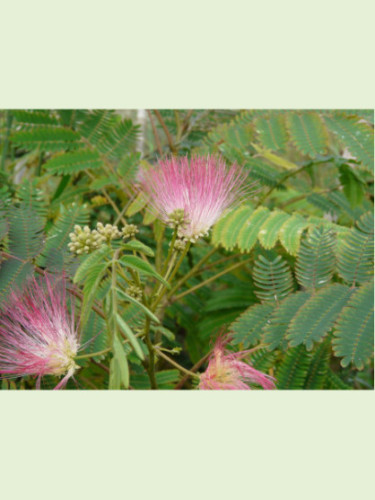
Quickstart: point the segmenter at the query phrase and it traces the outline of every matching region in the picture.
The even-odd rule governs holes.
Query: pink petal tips
[[[34,278],[30,281],[23,292],[13,292],[8,303],[0,313],[0,373],[4,375],[23,376],[30,375],[38,377],[37,386],[39,388],[41,377],[45,375],[65,376],[54,389],[62,388],[77,369],[74,359],[79,347],[77,332],[74,325],[74,315],[68,313],[64,280],[53,282],[46,276],[39,282]]]
[[[193,242],[207,233],[214,223],[223,215],[224,211],[237,202],[243,193],[246,174],[240,167],[235,164],[228,168],[222,158],[211,156],[206,157],[193,157],[189,161],[188,157],[172,158],[162,161],[154,168],[140,171],[138,179],[144,191],[148,194],[151,204],[166,224],[174,226],[178,225],[179,237]]]
[[[274,379],[271,377],[255,369],[240,359],[247,355],[250,351],[242,351],[235,353],[226,350],[225,347],[229,340],[228,337],[219,337],[215,345],[206,370],[200,377],[199,390],[247,390],[251,389],[250,384],[256,384],[267,390],[275,389]]]

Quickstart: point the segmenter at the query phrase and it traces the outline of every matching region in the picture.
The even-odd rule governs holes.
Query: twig
[[[163,155],[163,151],[162,150],[159,136],[156,128],[154,122],[151,112],[148,109],[147,111],[148,117],[149,117],[153,133],[155,140],[156,145],[159,155],[161,156]]]
[[[193,372],[188,370],[168,356],[159,348],[156,346],[154,346],[154,349],[158,355],[164,359],[170,364],[175,367],[179,370],[186,374],[187,377],[190,377],[199,378],[199,376]]]
[[[170,149],[172,153],[176,153],[176,149],[174,145],[172,137],[161,115],[159,111],[154,109],[153,111],[157,118],[165,133],[168,143]]]
[[[174,302],[180,299],[188,294],[193,292],[215,280],[223,275],[232,271],[251,261],[252,257],[243,261],[237,263],[232,266],[213,276],[206,280],[174,297],[171,301]]]
[[[209,357],[210,356],[212,351],[210,351],[193,366],[190,371],[194,373],[194,372],[198,370]],[[190,375],[185,375],[178,383],[174,388],[174,390],[177,390],[182,388],[187,381],[189,379]]]

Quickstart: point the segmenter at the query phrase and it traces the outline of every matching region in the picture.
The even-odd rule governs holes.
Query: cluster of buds
[[[126,224],[122,229],[120,234],[124,238],[122,239],[134,238],[135,236],[139,231],[136,225],[132,224]]]
[[[100,195],[97,195],[92,198],[91,197],[91,202],[93,206],[99,206],[106,205],[107,203],[107,201],[105,197]]]
[[[103,240],[101,241],[105,241],[109,243],[111,240],[120,238],[121,234],[117,226],[109,224],[104,225],[100,222],[98,222],[96,231],[92,231],[93,233],[96,232],[101,236],[102,236]]]
[[[139,301],[141,301],[142,297],[142,289],[138,286],[134,284],[131,285],[130,284],[126,290],[126,291],[129,296]]]
[[[179,229],[182,226],[186,225],[187,222],[185,218],[185,213],[184,209],[177,209],[172,212],[172,213],[168,214],[168,218],[166,222],[170,227]]]
[[[181,252],[185,249],[186,245],[186,240],[184,239],[177,239],[174,244],[174,249],[180,252]]]
[[[103,236],[96,231],[91,231],[87,225],[83,229],[78,225],[74,225],[74,232],[69,235],[71,242],[67,245],[70,251],[79,255],[84,253],[88,253],[99,248],[102,244],[104,240]]]
[[[102,243],[108,243],[112,240],[122,237],[125,239],[134,237],[138,231],[137,226],[130,224],[126,224],[120,231],[116,225],[106,224],[105,225],[98,221],[96,229],[92,230],[86,225],[83,229],[78,225],[74,226],[74,232],[69,234],[71,242],[68,245],[69,250],[78,255],[91,252],[101,247]]]

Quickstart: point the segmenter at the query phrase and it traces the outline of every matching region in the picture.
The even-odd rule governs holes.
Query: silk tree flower
[[[238,202],[245,191],[244,185],[246,177],[244,170],[234,163],[229,169],[222,158],[213,156],[203,157],[196,157],[189,159],[185,157],[177,158],[173,157],[159,162],[157,166],[148,170],[142,169],[138,176],[138,180],[144,191],[148,194],[151,204],[165,223],[173,227],[178,227],[178,237],[194,242],[201,236],[207,234],[212,225],[219,219],[228,208]]]
[[[12,293],[10,299],[0,314],[0,374],[7,376],[38,376],[36,388],[40,388],[41,377],[45,375],[64,376],[54,389],[59,389],[65,386],[68,380],[74,373],[77,367],[74,360],[79,348],[79,343],[76,329],[74,325],[74,306],[70,315],[67,309],[67,300],[64,280],[52,283],[46,274],[39,283],[34,277],[23,291],[16,291]]]
[[[251,389],[250,384],[260,385],[263,389],[270,390],[275,388],[274,379],[271,377],[257,370],[241,359],[248,355],[249,351],[241,351],[236,353],[228,351],[226,348],[229,338],[221,335],[216,342],[206,370],[200,377],[199,390],[247,390]]]

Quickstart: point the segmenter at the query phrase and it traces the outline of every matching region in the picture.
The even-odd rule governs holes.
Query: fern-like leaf
[[[351,229],[341,240],[337,250],[338,256],[337,266],[339,275],[347,282],[353,286],[357,283],[365,283],[373,274],[373,252],[374,244],[373,217],[371,212],[363,215],[357,225],[362,231],[356,228]]]
[[[30,203],[24,202],[17,206],[13,205],[9,209],[7,218],[9,223],[9,252],[22,260],[30,260],[36,256],[40,251],[42,247],[42,241],[43,237],[42,233],[44,225],[41,217],[30,208]]]
[[[298,311],[291,322],[287,332],[290,347],[294,347],[303,343],[309,351],[312,349],[314,342],[319,341],[330,331],[339,315],[351,296],[353,290],[346,286],[336,283],[320,290],[310,297],[302,307]]]
[[[336,114],[333,116],[325,116],[324,119],[328,127],[344,145],[349,148],[349,150],[368,170],[372,172],[374,167],[374,138],[373,129],[365,123],[359,122],[358,117],[354,116],[347,116],[340,114]]]
[[[252,249],[256,242],[258,235],[260,229],[270,214],[270,211],[265,207],[258,207],[252,214],[243,225],[238,235],[237,243],[241,251],[248,252]]]
[[[285,390],[296,389],[303,389],[310,363],[310,356],[305,347],[302,345],[295,348],[289,349],[285,355],[283,360],[279,365],[275,375],[277,387],[279,389]]]
[[[342,311],[337,321],[336,331],[334,333],[336,337],[333,341],[334,351],[335,355],[343,358],[341,362],[342,366],[346,367],[352,362],[357,369],[363,369],[365,364],[373,354],[374,350],[374,282],[369,282],[356,290]]]
[[[261,161],[257,158],[250,158],[245,161],[245,165],[247,169],[247,172],[249,177],[258,181],[262,184],[268,186],[273,187],[279,184],[282,176],[278,170],[264,162]]]
[[[296,271],[297,279],[300,285],[306,289],[315,289],[320,288],[328,283],[332,276],[334,268],[335,260],[334,248],[335,240],[331,231],[322,226],[314,229],[307,239],[302,244],[297,256]]]
[[[318,345],[314,351],[311,355],[310,362],[304,385],[304,389],[311,390],[320,390],[325,388],[326,381],[329,368],[330,350],[330,344],[327,340]]]
[[[58,119],[49,111],[39,111],[35,110],[31,111],[21,110],[15,110],[11,112],[16,119],[16,120],[23,125],[36,126],[46,126],[53,125],[58,126],[59,124]]]
[[[236,244],[238,236],[245,223],[250,217],[253,211],[252,206],[244,205],[238,209],[232,211],[220,220],[215,226],[212,237],[213,242],[221,243],[224,248],[228,249],[232,249]]]
[[[278,256],[272,261],[269,260],[262,255],[259,255],[258,260],[255,262],[253,272],[253,278],[257,288],[255,292],[259,299],[266,301],[278,302],[289,294],[293,287],[293,281],[291,272],[289,267],[282,257]]]
[[[233,322],[230,327],[229,330],[233,336],[232,343],[237,344],[241,343],[246,348],[257,343],[261,337],[263,328],[267,323],[270,316],[275,306],[271,303],[266,303],[262,304],[257,304],[250,307]]]
[[[7,260],[0,262],[0,304],[7,300],[12,290],[23,285],[27,278],[32,275],[33,271],[33,265],[29,262],[22,262],[12,258],[7,259]]]
[[[279,238],[281,243],[287,252],[294,256],[298,253],[300,246],[300,242],[302,235],[304,231],[309,225],[308,221],[307,221],[302,217],[297,214],[292,216],[284,222],[279,230]]]
[[[308,155],[313,158],[320,155],[324,155],[326,151],[327,136],[322,122],[318,115],[314,112],[303,112],[299,113],[292,113],[288,114],[287,119],[288,130],[295,145],[304,155]]]
[[[132,149],[137,139],[139,129],[139,125],[133,124],[132,120],[124,120],[116,126],[111,128],[107,134],[103,139],[97,143],[98,150],[107,156],[112,159],[117,159],[121,158]]]
[[[266,118],[260,117],[256,120],[255,124],[258,135],[259,133],[259,138],[264,147],[273,151],[283,150],[285,147],[288,139],[288,135],[286,129],[284,119],[282,115],[276,115]]]
[[[49,173],[63,175],[69,175],[78,173],[86,169],[96,169],[102,167],[102,162],[97,152],[89,150],[81,150],[57,155],[46,162],[45,167]]]
[[[45,151],[61,151],[70,148],[75,148],[79,146],[79,135],[72,130],[64,128],[54,127],[39,127],[29,130],[15,132],[12,136],[12,141],[17,145],[25,148],[31,150],[39,147],[40,150]]]
[[[311,294],[307,292],[297,292],[284,299],[273,312],[267,324],[264,329],[264,342],[269,344],[269,349],[274,349],[280,347],[284,350],[287,348],[286,334],[289,327],[290,323],[299,310],[306,302],[310,298]]]
[[[290,217],[290,215],[286,213],[281,211],[275,210],[271,214],[263,224],[260,229],[258,236],[259,241],[265,249],[270,249],[274,247],[278,239],[280,229],[284,222],[286,222]]]

